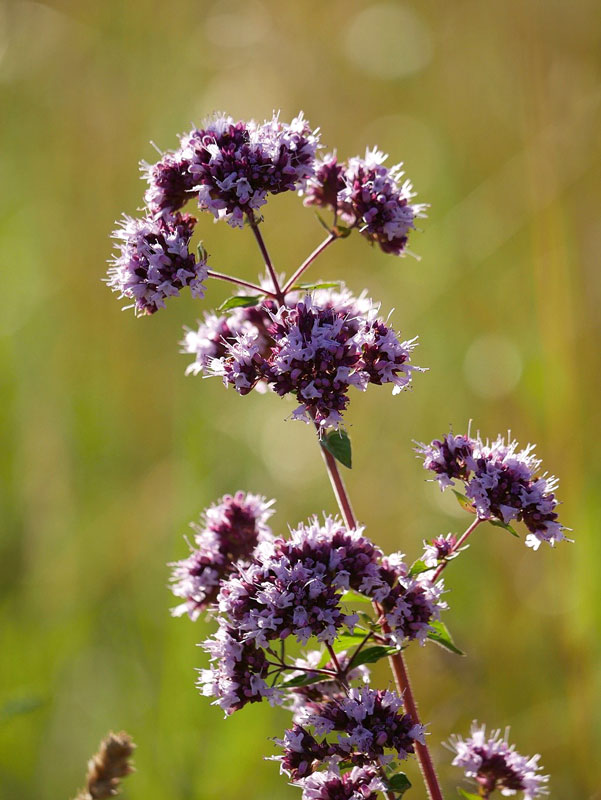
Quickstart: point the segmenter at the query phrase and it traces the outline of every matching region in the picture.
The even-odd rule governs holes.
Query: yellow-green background
[[[469,657],[455,658],[431,645],[408,653],[423,718],[431,724],[431,744],[449,798],[459,777],[440,741],[477,718],[497,727],[509,724],[520,751],[541,752],[555,798],[600,798],[599,587],[599,273],[600,31],[597,1],[321,2],[96,1],[50,3],[6,2],[0,6],[0,175],[2,290],[0,321],[2,413],[0,797],[5,800],[70,798],[82,781],[86,760],[108,728],[127,728],[138,743],[137,774],[126,782],[130,800],[299,797],[264,757],[287,722],[285,712],[254,706],[227,720],[194,690],[194,669],[204,662],[196,643],[209,632],[205,624],[170,618],[166,563],[187,553],[182,535],[201,509],[226,491],[244,488],[278,498],[277,530],[334,505],[310,428],[284,420],[293,406],[274,396],[240,397],[215,381],[183,376],[187,358],[177,353],[183,328],[228,294],[225,285],[211,285],[205,303],[182,296],[152,318],[135,319],[101,283],[114,219],[142,202],[136,161],[155,156],[149,139],[164,148],[176,146],[176,135],[215,109],[263,118],[279,107],[287,120],[301,108],[343,158],[378,144],[405,166],[430,214],[410,244],[422,260],[389,258],[354,236],[330,249],[310,276],[345,279],[356,292],[367,286],[407,336],[421,336],[415,361],[431,370],[414,378],[415,391],[393,398],[386,387],[354,394],[349,417],[356,465],[347,480],[358,515],[381,546],[418,555],[423,537],[462,529],[466,521],[424,476],[411,443],[465,428],[470,417],[486,436],[510,429],[522,442],[535,441],[547,468],[561,477],[562,516],[577,542],[532,552],[497,528],[482,529],[469,552],[448,570],[449,625]],[[266,206],[264,232],[279,269],[293,269],[323,235],[312,214],[292,195],[275,198]],[[250,235],[202,217],[199,226],[216,268],[254,278],[261,265]],[[380,664],[375,679],[387,685],[387,668]],[[418,782],[411,797],[426,796]]]

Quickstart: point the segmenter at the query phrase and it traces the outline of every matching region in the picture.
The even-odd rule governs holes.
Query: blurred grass
[[[575,530],[576,544],[533,552],[491,527],[449,571],[449,624],[469,658],[456,659],[433,647],[409,653],[423,718],[431,722],[432,744],[449,797],[458,778],[439,742],[476,717],[494,726],[513,725],[513,738],[524,753],[540,752],[552,779],[552,797],[601,798],[596,758],[601,742],[599,648],[599,462],[594,431],[599,431],[599,154],[599,18],[594,0],[555,2],[367,3],[191,2],[5,2],[0,6],[1,218],[4,302],[0,319],[2,414],[0,744],[0,795],[3,800],[46,800],[72,796],[83,779],[86,761],[107,729],[127,728],[138,743],[137,768],[125,791],[131,799],[298,797],[263,757],[286,723],[285,713],[255,706],[225,722],[192,688],[206,626],[169,618],[166,562],[183,555],[186,523],[218,495],[240,487],[278,497],[278,528],[334,506],[309,429],[283,420],[291,408],[274,396],[241,398],[214,382],[184,377],[176,341],[202,310],[185,296],[151,319],[135,320],[100,283],[114,219],[140,205],[137,159],[154,157],[149,141],[172,148],[178,133],[216,108],[241,116],[264,117],[278,107],[287,119],[302,107],[343,158],[377,143],[405,165],[430,213],[411,245],[422,260],[387,258],[354,237],[330,249],[312,275],[343,278],[358,292],[366,285],[406,334],[422,338],[416,361],[431,368],[405,397],[374,390],[354,397],[350,414],[356,468],[347,478],[357,512],[380,545],[417,555],[423,538],[463,526],[455,507],[427,483],[411,451],[412,439],[431,439],[452,425],[460,432],[471,417],[486,436],[508,428],[522,441],[537,441],[546,467],[561,477],[562,519]],[[321,238],[320,228],[294,197],[281,196],[267,205],[264,232],[280,268],[291,270]],[[200,222],[215,267],[253,277],[261,266],[249,235]],[[204,307],[221,300],[227,290],[214,286]]]

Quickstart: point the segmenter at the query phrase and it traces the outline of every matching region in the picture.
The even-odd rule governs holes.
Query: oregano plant
[[[147,185],[143,217],[124,217],[115,235],[117,248],[107,282],[139,316],[152,315],[187,287],[200,300],[210,279],[230,282],[235,293],[194,327],[186,329],[182,349],[192,357],[187,374],[218,377],[240,395],[269,391],[295,401],[289,418],[308,424],[324,462],[339,508],[339,516],[318,515],[292,525],[286,537],[270,528],[274,501],[240,490],[224,496],[200,515],[187,557],[171,565],[171,588],[178,601],[172,614],[196,619],[207,614],[216,631],[202,646],[207,657],[198,679],[198,689],[229,716],[251,703],[282,704],[292,714],[289,729],[274,733],[280,770],[307,800],[392,800],[412,791],[402,766],[407,759],[417,757],[429,799],[444,798],[427,740],[446,738],[455,765],[463,770],[471,785],[457,790],[465,799],[520,794],[526,800],[546,794],[547,778],[537,760],[520,755],[503,734],[475,722],[467,738],[433,730],[420,718],[405,661],[405,649],[434,642],[455,654],[461,654],[448,629],[442,572],[468,547],[468,539],[485,523],[502,527],[533,549],[567,539],[557,515],[556,480],[543,472],[530,444],[524,448],[508,438],[484,439],[479,435],[449,433],[414,448],[428,474],[444,490],[451,488],[466,516],[465,532],[435,536],[411,562],[400,553],[387,554],[367,536],[354,511],[340,471],[353,468],[351,441],[343,418],[355,391],[389,384],[394,395],[408,389],[422,368],[412,362],[418,339],[401,337],[366,291],[356,294],[338,280],[307,282],[307,272],[322,253],[339,239],[353,235],[394,256],[403,256],[426,206],[417,203],[400,165],[386,167],[387,157],[376,148],[345,162],[323,152],[319,133],[300,115],[287,124],[276,115],[263,123],[238,121],[221,114],[180,137],[179,147],[142,169]],[[260,228],[270,196],[293,191],[314,211],[327,236],[289,276],[278,273]],[[206,249],[190,246],[197,219],[181,210],[189,202],[234,228],[251,233],[266,269],[255,282],[213,270]],[[368,667],[384,658],[389,661],[396,690],[374,687]]]

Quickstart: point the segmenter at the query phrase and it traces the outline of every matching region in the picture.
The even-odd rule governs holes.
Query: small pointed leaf
[[[424,572],[431,570],[432,568],[427,566],[423,560],[416,560],[411,566],[409,570],[409,577],[414,577]]]
[[[517,538],[521,538],[520,537],[516,530],[509,524],[505,523],[500,520],[489,520],[490,524],[494,525],[494,526],[502,528],[506,530],[510,533]]]
[[[227,299],[216,309],[221,312],[240,307],[249,307],[257,305],[264,297],[261,295],[250,296],[244,295],[242,296],[234,296]]]
[[[391,790],[400,797],[409,789],[411,788],[412,784],[404,773],[399,773],[387,778],[387,783],[390,790]]]
[[[482,800],[481,796],[471,793],[469,793],[462,789],[458,787],[458,792],[460,796],[467,799],[468,800]]]
[[[304,673],[304,674],[296,676],[281,683],[282,688],[291,688],[307,686],[322,681],[328,680],[328,676],[321,674],[316,674]]]
[[[330,454],[344,466],[350,469],[352,468],[352,459],[351,442],[347,433],[342,430],[334,430],[323,436],[321,440],[321,446],[325,448]]]
[[[340,286],[340,282],[318,282],[316,283],[302,283],[296,284],[291,287],[290,291],[300,291],[300,290],[309,292],[315,290],[333,288],[337,288]]]
[[[434,630],[429,633],[427,637],[429,640],[433,641],[448,650],[458,655],[465,655],[454,643],[450,633],[445,624],[439,620],[429,623]]]
[[[377,645],[372,647],[362,649],[352,660],[353,668],[365,664],[375,663],[384,658],[399,652],[399,648],[395,647]]]
[[[475,515],[476,511],[472,503],[466,496],[456,490],[452,490],[458,502],[462,509]]]

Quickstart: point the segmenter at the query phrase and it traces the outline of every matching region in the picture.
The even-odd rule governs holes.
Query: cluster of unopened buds
[[[416,339],[403,340],[380,314],[380,306],[363,293],[355,295],[341,282],[300,283],[300,278],[326,248],[355,230],[384,252],[404,256],[410,234],[426,207],[413,202],[414,193],[400,166],[385,167],[386,156],[374,149],[343,163],[334,155],[321,156],[320,139],[301,114],[287,125],[277,115],[263,123],[236,121],[222,114],[180,138],[180,147],[142,170],[148,184],[142,218],[125,218],[115,236],[118,245],[107,283],[141,315],[153,314],[187,285],[193,296],[203,298],[210,277],[236,285],[238,293],[184,334],[183,350],[194,357],[187,373],[218,376],[241,395],[268,390],[295,400],[291,416],[314,425],[342,516],[314,516],[284,537],[271,532],[272,500],[242,491],[223,497],[200,516],[187,558],[172,564],[171,589],[180,602],[172,612],[195,620],[205,613],[218,629],[203,645],[209,664],[199,671],[198,688],[228,715],[265,699],[292,712],[291,726],[277,741],[279,766],[307,800],[370,800],[400,797],[411,787],[401,763],[416,753],[430,800],[443,798],[427,742],[429,732],[419,717],[402,652],[413,642],[432,642],[459,653],[440,614],[447,608],[441,573],[467,546],[467,538],[486,520],[517,535],[512,525],[523,522],[531,548],[567,539],[557,516],[556,480],[542,472],[530,446],[520,450],[516,442],[450,434],[415,449],[442,489],[452,487],[472,521],[462,535],[449,533],[424,542],[424,551],[410,563],[401,553],[385,554],[357,523],[336,462],[351,467],[351,445],[343,423],[352,388],[390,384],[394,395],[410,385],[417,367],[410,362]],[[474,725],[469,738],[450,737],[454,760],[476,787],[477,794],[459,790],[467,798],[488,798],[495,791],[532,800],[547,790],[537,759],[520,756],[497,731],[487,737],[485,728]],[[303,196],[304,204],[332,214],[326,237],[288,278],[277,273],[263,238],[257,213],[270,197],[289,190]],[[197,219],[180,211],[189,200],[235,228],[249,227],[257,243],[266,273],[255,282],[210,269],[206,248],[190,249]],[[397,690],[372,688],[368,665],[389,658]]]

